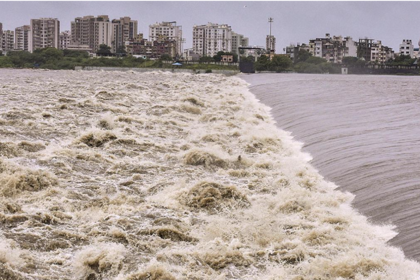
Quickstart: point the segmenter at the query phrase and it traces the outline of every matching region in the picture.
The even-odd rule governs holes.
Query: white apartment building
[[[90,49],[94,51],[98,50],[100,45],[103,44],[110,46],[112,45],[113,25],[110,21],[108,15],[100,15],[96,17],[92,16],[77,17],[74,21],[71,22],[71,40],[70,44],[72,49]]]
[[[59,20],[55,18],[42,18],[40,19],[31,19],[30,24],[30,29],[28,47],[29,52],[32,52],[37,49],[42,48],[51,47],[59,49],[59,44],[60,24]]]
[[[10,30],[4,30],[2,33],[2,39],[1,46],[1,50],[4,52],[12,51],[14,48],[14,31]]]
[[[249,46],[249,39],[243,35],[238,33],[232,32],[232,53],[240,55],[239,54],[239,47],[244,47]]]
[[[408,56],[413,57],[414,45],[413,47],[412,40],[406,39],[404,39],[402,43],[401,45],[400,43],[399,54],[402,55],[410,55]]]
[[[59,42],[60,48],[61,49],[67,49],[70,44],[71,40],[71,35],[70,31],[67,30],[60,33],[59,39],[60,43]]]
[[[206,25],[194,25],[193,30],[193,51],[201,56],[212,56],[216,55],[218,51],[228,52],[232,52],[232,30],[230,25],[224,24],[219,24],[209,23]]]
[[[352,39],[352,37],[347,36],[346,38],[345,36],[343,43],[345,48],[343,53],[343,57],[357,57],[357,42]]]
[[[266,49],[267,51],[271,50],[270,51],[275,53],[276,47],[275,48],[276,44],[276,38],[272,35],[267,35],[266,38]]]
[[[125,46],[127,41],[134,39],[137,35],[137,31],[138,23],[136,20],[131,20],[131,18],[126,16],[127,17],[121,17],[120,19],[116,19],[112,20],[112,30],[111,47],[111,51],[115,53],[119,48]]]
[[[29,49],[29,43],[30,27],[29,25],[25,25],[20,27],[15,28],[15,37],[14,48],[15,50],[19,50],[28,51]]]
[[[167,22],[157,23],[149,25],[149,40],[151,42],[164,39],[165,40],[176,41],[176,55],[181,56],[183,52],[183,48],[182,43],[183,45],[182,30],[182,26],[176,25],[176,21],[171,22]]]

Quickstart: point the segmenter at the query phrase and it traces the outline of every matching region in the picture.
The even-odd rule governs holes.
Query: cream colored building
[[[125,47],[127,41],[133,40],[137,35],[138,22],[135,20],[131,20],[131,18],[126,16],[127,17],[121,17],[120,19],[116,19],[112,20],[112,30],[111,47],[111,51],[115,53],[120,47]]]
[[[42,18],[40,19],[31,19],[30,23],[30,27],[28,47],[29,52],[32,52],[37,49],[42,48],[51,47],[59,49],[59,44],[60,24],[59,20],[55,18]]]
[[[100,45],[103,44],[110,46],[112,45],[113,25],[110,21],[108,15],[100,15],[96,17],[89,15],[90,16],[78,17],[71,23],[71,40],[70,44],[72,49],[76,49],[80,47],[77,46],[82,46],[85,50],[88,45],[90,50],[97,51]]]
[[[219,24],[209,23],[206,25],[194,25],[193,30],[193,51],[201,56],[212,56],[216,55],[218,51],[228,52],[232,52],[232,30],[230,25],[224,24]]]
[[[28,51],[29,49],[29,43],[30,27],[29,25],[25,25],[20,27],[15,28],[15,37],[14,48],[15,50],[19,50]]]
[[[181,56],[183,52],[183,48],[182,45],[183,41],[182,34],[182,26],[177,25],[175,21],[173,22],[168,22],[156,23],[149,26],[149,41],[153,42],[154,41],[161,40],[176,41],[176,56]]]

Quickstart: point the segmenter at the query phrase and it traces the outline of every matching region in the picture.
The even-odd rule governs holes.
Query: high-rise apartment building
[[[275,54],[276,38],[273,36],[275,35],[267,35],[266,38],[266,50],[269,51],[274,52]]]
[[[249,45],[249,39],[243,35],[233,32],[232,33],[232,53],[237,54],[239,54],[239,47],[245,47]]]
[[[116,19],[112,20],[112,36],[111,51],[115,53],[116,52],[118,51],[120,47],[124,47],[125,46],[125,42],[127,42],[134,39],[137,35],[137,30],[138,22],[135,20],[131,20],[131,18],[129,17],[121,17],[120,19]]]
[[[29,25],[25,25],[20,27],[15,28],[15,39],[14,46],[15,50],[19,50],[28,51],[29,49],[29,43],[30,27]]]
[[[10,30],[4,30],[2,36],[2,41],[1,50],[4,52],[10,51],[14,50],[14,31]]]
[[[66,31],[61,32],[59,38],[60,44],[59,42],[60,49],[67,49],[68,47],[71,43],[71,35],[70,31],[66,30]]]
[[[59,49],[59,44],[60,24],[59,20],[55,18],[42,18],[40,19],[31,19],[30,24],[30,29],[28,47],[29,52],[32,52],[37,49],[42,48],[51,47]]]
[[[3,30],[3,26],[1,22],[0,25],[0,52],[2,49],[1,48],[2,44],[2,40]]]
[[[75,46],[87,46],[94,51],[98,50],[100,45],[103,44],[110,46],[112,45],[112,39],[113,31],[112,24],[109,19],[108,15],[100,15],[96,17],[92,16],[77,17],[74,21],[71,22],[71,40],[70,44],[74,47]]]
[[[171,22],[165,22],[149,25],[149,41],[153,42],[154,41],[160,40],[175,41],[176,49],[176,56],[181,56],[183,51],[182,48],[183,39],[182,36],[182,26],[176,25],[176,21]]]
[[[400,55],[410,55],[408,56],[413,57],[413,53],[414,47],[412,43],[412,40],[404,39],[402,43],[401,45],[400,43]]]
[[[232,52],[232,30],[230,25],[224,24],[219,24],[209,23],[206,25],[194,25],[193,30],[193,51],[198,54],[202,56],[212,56],[216,55],[218,51],[228,52]]]

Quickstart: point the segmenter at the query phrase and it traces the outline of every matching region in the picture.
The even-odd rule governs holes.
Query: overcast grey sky
[[[276,47],[278,53],[282,53],[284,48],[291,43],[306,43],[311,39],[324,36],[326,32],[332,35],[352,36],[354,40],[366,37],[378,40],[397,51],[402,39],[412,39],[416,48],[420,37],[420,24],[419,20],[420,2],[248,2],[242,1],[226,2],[222,1],[212,2],[165,2],[161,1],[141,2],[0,2],[0,20],[3,24],[3,29],[12,29],[29,23],[30,18],[51,17],[57,17],[60,21],[62,31],[70,29],[70,22],[76,17],[88,15],[99,15],[106,14],[113,18],[128,16],[138,21],[138,31],[143,33],[148,38],[148,26],[153,23],[163,21],[177,21],[178,25],[182,25],[183,35],[186,39],[185,48],[190,48],[192,44],[192,28],[194,24],[205,24],[209,22],[229,24],[234,31],[249,37],[251,45],[265,46],[265,37],[269,31],[268,17],[273,17],[272,33],[276,38],[277,42]]]

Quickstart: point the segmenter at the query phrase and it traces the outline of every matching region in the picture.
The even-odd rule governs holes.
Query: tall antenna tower
[[[272,17],[269,17],[268,21],[270,25],[269,34],[269,53],[271,53],[272,45],[271,29],[272,25],[273,19]]]

